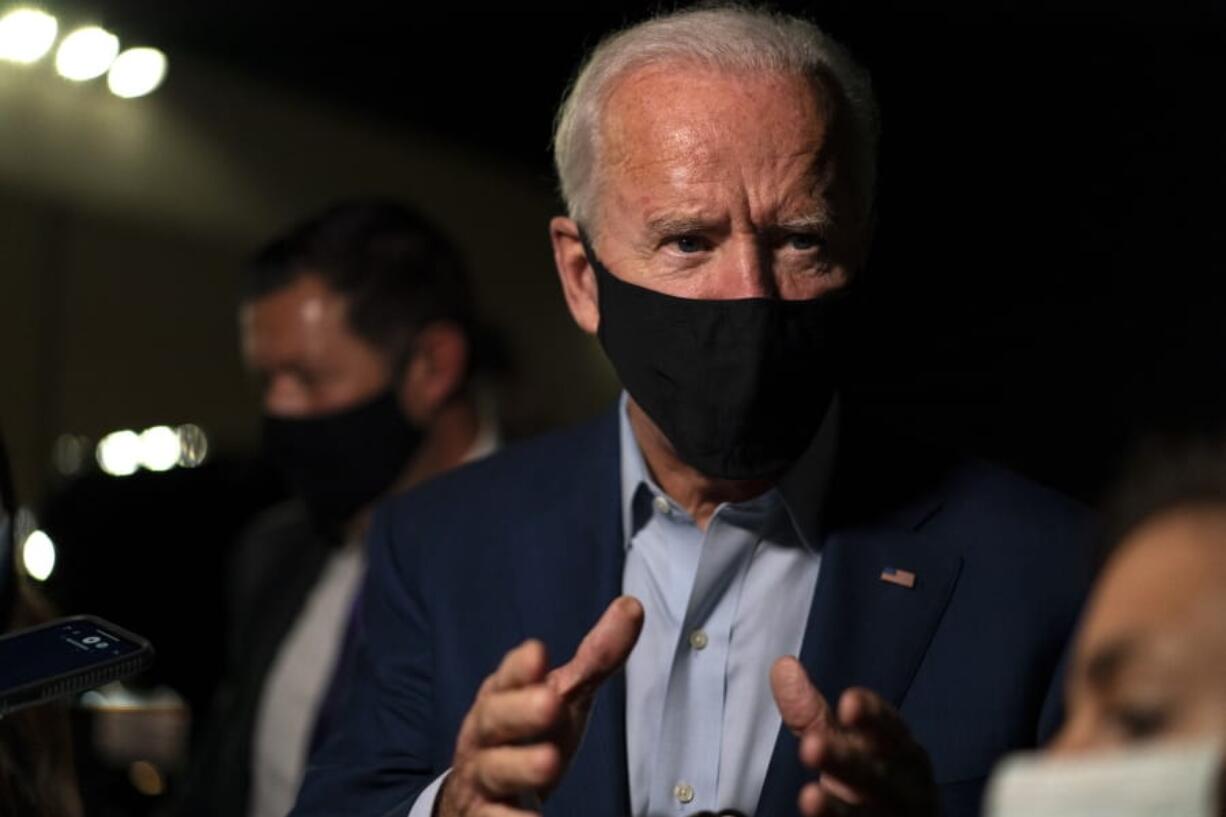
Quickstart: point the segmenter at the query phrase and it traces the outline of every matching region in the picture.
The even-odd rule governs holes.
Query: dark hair
[[[469,343],[469,370],[498,367],[502,361],[497,345],[477,319],[467,272],[458,250],[431,222],[401,203],[370,198],[337,204],[298,225],[257,251],[245,269],[243,296],[246,301],[286,287],[307,274],[319,275],[326,284],[348,300],[348,322],[354,333],[384,351],[395,365],[402,363],[412,336],[426,325],[443,320],[459,326]]]
[[[1144,524],[1167,512],[1200,508],[1215,508],[1226,510],[1226,435],[1215,434],[1154,438],[1137,448],[1107,503],[1104,556]]]

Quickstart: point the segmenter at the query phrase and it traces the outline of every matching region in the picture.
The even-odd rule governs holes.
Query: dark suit
[[[317,533],[301,503],[292,500],[265,511],[242,535],[236,546],[229,573],[227,606],[230,620],[227,641],[229,657],[226,675],[193,756],[189,779],[176,812],[180,817],[212,817],[247,814],[251,783],[252,752],[256,720],[265,682],[281,645],[296,620],[309,593],[315,585],[332,549]]]
[[[859,431],[849,421],[841,432],[822,544],[823,561],[800,657],[820,690],[832,700],[850,684],[872,687],[897,705],[932,758],[948,815],[975,815],[984,778],[1002,752],[1035,744],[1059,716],[1052,682],[1089,580],[1085,516],[1075,505],[990,465],[948,459]],[[314,756],[294,815],[405,814],[418,792],[450,764],[456,733],[479,685],[507,651],[529,636],[543,639],[554,661],[566,660],[621,586],[623,561],[617,415],[612,411],[591,423],[542,438],[442,478],[384,505],[374,525],[363,615],[365,635],[342,728]],[[585,739],[562,783],[545,804],[546,814],[580,817],[623,817],[628,813],[624,683],[616,676],[598,695]],[[757,811],[761,817],[794,814],[798,789],[809,776],[796,761],[796,740],[780,732]],[[885,566],[911,571],[918,577],[912,589],[880,581]]]

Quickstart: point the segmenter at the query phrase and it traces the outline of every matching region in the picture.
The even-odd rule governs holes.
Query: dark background
[[[884,117],[877,240],[866,283],[874,302],[860,371],[871,393],[906,426],[997,459],[1093,503],[1130,440],[1152,428],[1176,428],[1222,415],[1222,186],[1220,104],[1226,72],[1225,13],[1215,4],[1125,3],[881,3],[841,1],[781,4],[775,7],[807,14],[848,46],[873,75]],[[114,19],[150,37],[327,98],[338,105],[472,147],[548,180],[551,114],[580,55],[606,31],[649,13],[656,5],[434,15],[385,3],[307,8],[267,4],[237,10],[116,4]]]
[[[1226,285],[1223,274],[1223,81],[1226,77],[1226,14],[1211,4],[892,4],[842,1],[778,6],[807,13],[851,50],[872,72],[884,119],[876,239],[865,278],[856,387],[890,424],[1007,465],[1095,505],[1131,444],[1152,433],[1214,427],[1226,414]],[[644,16],[654,5],[429,14],[402,4],[224,4],[150,3],[95,4],[103,22],[178,55],[324,103],[333,114],[459,148],[544,190],[553,184],[548,146],[552,114],[579,56],[609,29]],[[227,545],[249,514],[279,494],[252,437],[240,438],[203,470],[117,480],[97,474],[67,483],[41,480],[45,526],[62,545],[64,564],[47,587],[65,608],[110,615],[164,645],[157,676],[202,706],[219,672],[221,587]],[[521,372],[552,371],[583,393],[552,412],[509,412],[523,420],[510,431],[534,430],[574,419],[613,394],[607,379],[584,381],[576,357],[563,362],[530,346],[517,348]],[[495,315],[511,335],[545,311],[556,321],[556,345],[582,344],[554,294]],[[448,224],[459,243],[485,248],[503,240],[483,226],[504,217],[474,201],[472,217]],[[501,264],[486,262],[475,270],[490,286],[521,287]],[[224,307],[210,320],[233,321]],[[534,238],[544,251],[544,223]]]

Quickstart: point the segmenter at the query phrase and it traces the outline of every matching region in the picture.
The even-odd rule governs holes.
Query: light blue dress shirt
[[[622,591],[641,600],[646,612],[643,632],[628,661],[626,719],[630,801],[634,817],[677,817],[701,810],[735,809],[754,814],[781,722],[770,688],[769,670],[778,657],[799,654],[820,566],[818,515],[833,452],[837,409],[831,412],[811,447],[777,487],[747,502],[720,504],[703,532],[689,515],[659,488],[648,470],[630,426],[623,395],[621,422],[621,468],[626,556]]]
[[[631,429],[624,392],[620,404],[621,495],[626,553],[622,591],[639,599],[645,608],[644,628],[626,666],[626,725],[630,799],[633,817],[679,817],[703,810],[735,809],[754,814],[781,722],[770,688],[769,669],[780,656],[799,654],[821,562],[818,517],[828,484],[837,433],[838,401],[833,404],[812,444],[776,487],[747,502],[720,504],[702,532],[692,518],[654,482]],[[408,817],[430,817],[445,772],[417,797]]]

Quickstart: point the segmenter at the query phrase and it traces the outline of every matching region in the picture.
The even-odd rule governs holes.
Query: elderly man
[[[645,22],[607,39],[591,54],[562,105],[554,153],[570,216],[553,219],[549,229],[566,302],[579,327],[598,336],[627,392],[606,416],[442,478],[384,507],[374,523],[371,568],[362,615],[368,634],[342,732],[315,754],[294,814],[501,815],[683,815],[728,809],[759,814],[975,814],[984,777],[1000,753],[1038,741],[1059,710],[1049,691],[1088,577],[1079,511],[1056,497],[992,467],[941,458],[865,430],[856,412],[835,397],[840,298],[865,256],[873,180],[874,108],[867,80],[838,46],[802,20],[733,8],[682,12]]]

